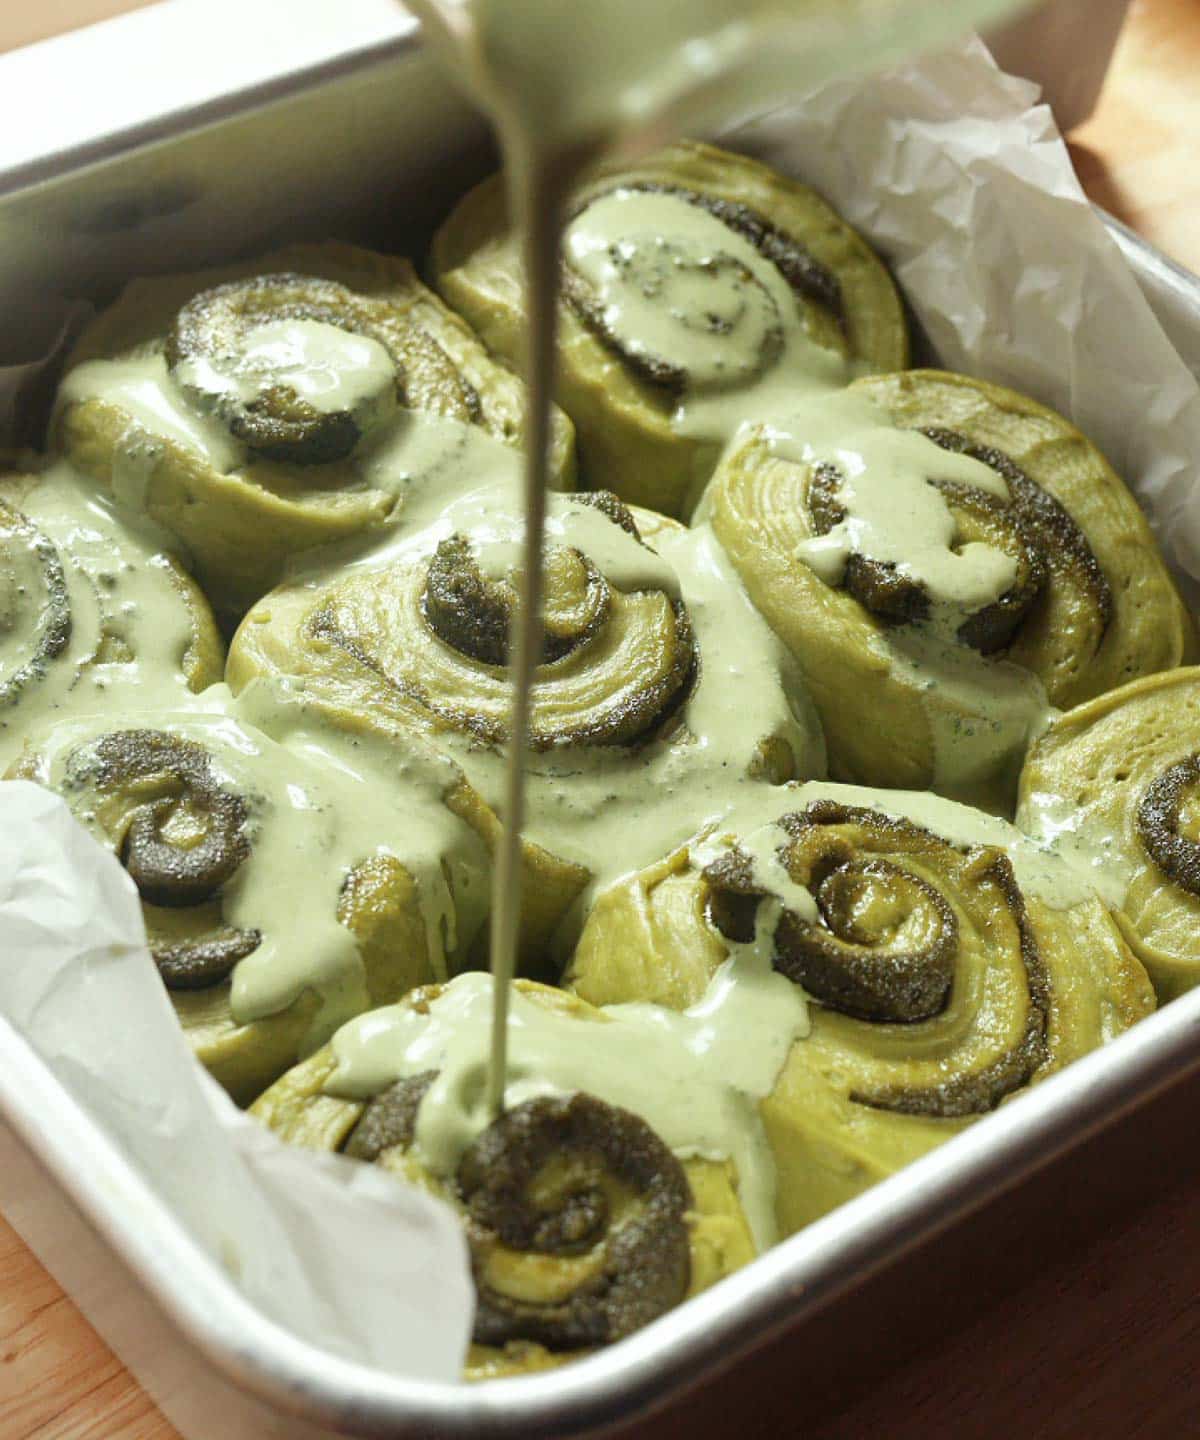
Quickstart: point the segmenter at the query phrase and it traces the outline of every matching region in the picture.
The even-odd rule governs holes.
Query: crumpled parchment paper
[[[58,797],[27,781],[0,785],[0,1013],[27,1038],[73,1098],[113,1135],[199,1242],[269,1316],[335,1353],[401,1374],[456,1379],[467,1343],[472,1300],[462,1229],[448,1208],[369,1165],[291,1148],[236,1108],[191,1056],[147,948],[136,889],[117,859],[88,836]]]
[[[466,1343],[471,1301],[462,1239],[447,1211],[365,1166],[288,1150],[240,1114],[200,1072],[185,1047],[144,944],[136,893],[119,865],[76,826],[60,802],[30,786],[12,784],[0,793],[0,1010],[29,1040],[76,1099],[134,1156],[165,1200],[257,1304],[309,1340],[399,1373],[437,1378],[455,1375]],[[1200,578],[1200,510],[1196,462],[1200,455],[1200,388],[1164,335],[1112,240],[1083,198],[1048,110],[1035,104],[1033,87],[1001,76],[978,41],[877,77],[830,85],[788,109],[739,127],[726,139],[816,186],[886,254],[943,364],[1018,387],[1063,410],[1100,443],[1145,505],[1169,556],[1181,571]]]
[[[1141,501],[1170,562],[1194,580],[1200,575],[1200,388],[1153,315],[1117,245],[1083,194],[1049,108],[1036,104],[1037,87],[999,73],[981,41],[971,41],[941,55],[864,80],[830,84],[788,108],[737,128],[726,140],[814,186],[885,255],[944,367],[1012,386],[1065,413],[1098,444]]]

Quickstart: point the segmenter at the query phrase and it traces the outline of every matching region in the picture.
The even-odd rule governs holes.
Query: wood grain
[[[5,0],[0,5],[0,51],[9,50],[55,36],[156,2],[156,0],[39,0],[35,6],[23,0]]]
[[[931,1436],[1034,1437],[1038,1440],[1172,1440],[1200,1434],[1200,1149],[1195,1143],[1200,1081],[1183,1085],[858,1291],[803,1331],[775,1342],[669,1410],[625,1429],[621,1440],[702,1440],[706,1437],[770,1440],[801,1433],[809,1440],[931,1440]],[[1091,197],[1183,262],[1200,271],[1200,5],[1194,0],[1137,0],[1096,115],[1072,136],[1072,154]],[[174,1431],[8,1226],[0,1219],[0,1440],[177,1440]],[[0,50],[133,5],[130,0],[43,0],[39,8],[0,5]]]
[[[1095,116],[1072,134],[1072,151],[1079,176],[1092,199],[1190,268],[1200,272],[1200,170],[1196,153],[1200,140],[1200,7],[1195,0],[1135,0]]]

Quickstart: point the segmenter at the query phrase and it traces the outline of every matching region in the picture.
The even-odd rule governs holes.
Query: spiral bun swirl
[[[1200,669],[1183,668],[1133,682],[1059,716],[1032,748],[1021,777],[1018,824],[1049,842],[1064,835],[1092,867],[1116,910],[1129,942],[1150,973],[1161,1001],[1169,1000],[1200,983],[1200,745]]]
[[[593,907],[566,978],[571,989],[595,1005],[647,1000],[680,1009],[695,1005],[729,957],[750,951],[801,987],[809,999],[810,1033],[794,1043],[771,1093],[759,1105],[778,1169],[777,1212],[784,1234],[802,1226],[1127,1027],[1154,1008],[1149,980],[1102,901],[1061,862],[1051,863],[1012,826],[927,795],[891,794],[819,784],[790,787],[605,892]]]

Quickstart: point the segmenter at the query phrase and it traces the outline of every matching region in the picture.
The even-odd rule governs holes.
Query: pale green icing
[[[744,805],[734,808],[701,842],[704,848],[691,850],[699,862],[728,836],[744,846],[746,837],[752,838],[757,855],[770,854],[772,830],[783,844],[784,833],[776,827],[783,816],[798,812],[816,800],[829,800],[907,819],[960,848],[984,844],[1004,851],[1023,892],[1056,909],[1068,909],[1097,898],[1096,867],[1093,854],[1085,848],[1063,847],[1056,838],[1032,837],[1005,820],[929,792],[883,790],[815,781],[770,789]],[[804,903],[797,905],[776,872],[774,879],[766,867],[755,872],[770,892],[785,899],[788,907],[807,914]]]
[[[308,703],[302,682],[260,680],[251,684],[230,704],[234,713],[267,733],[287,751],[328,773],[344,800],[341,817],[346,845],[374,836],[374,852],[394,855],[417,880],[434,976],[441,980],[449,974],[484,921],[488,907],[487,880],[490,865],[483,841],[445,805],[446,798],[463,780],[452,761],[414,740],[346,732]]]
[[[671,565],[595,507],[564,497],[553,500],[544,531],[546,546],[563,545],[575,548],[587,557],[612,586],[621,591],[660,590],[674,600],[681,597],[680,581]],[[495,579],[504,579],[521,568],[524,522],[497,494],[498,505],[478,494],[465,503],[449,508],[451,522],[460,519],[470,535],[479,537],[476,553],[481,572]]]
[[[267,337],[262,353],[291,358],[284,378],[317,408],[355,413],[364,434],[350,457],[341,463],[347,490],[372,488],[404,500],[404,521],[415,526],[434,520],[455,493],[515,474],[521,456],[477,426],[429,413],[398,408],[395,402],[395,369],[386,351],[377,342],[310,321],[258,327]],[[230,397],[250,398],[266,377],[222,371],[209,361],[186,361],[195,383],[185,389],[170,373],[160,350],[149,350],[128,359],[89,361],[70,371],[59,390],[58,406],[94,399],[120,409],[128,420],[114,456],[111,484],[115,498],[129,512],[143,511],[147,484],[161,458],[162,443],[170,441],[220,474],[240,475],[253,459],[218,417]],[[272,338],[278,328],[286,333],[278,343]]]
[[[222,416],[254,402],[275,386],[287,387],[304,403],[325,414],[344,412],[355,416],[364,430],[397,407],[396,367],[387,349],[378,340],[314,320],[281,319],[249,328],[234,354],[196,354],[180,362],[173,371],[176,382],[194,408]]]
[[[1051,792],[1033,791],[1022,795],[1016,822],[1035,844],[1053,852],[1082,873],[1091,877],[1092,884],[1110,907],[1120,909],[1124,904],[1128,889],[1139,868],[1133,855],[1125,847],[1123,837],[1095,820],[1086,818],[1063,795]]]
[[[961,0],[952,6],[930,0],[688,0],[687,4],[648,4],[643,0],[594,0],[586,5],[563,5],[557,0],[413,0],[416,13],[435,22],[433,32],[472,91],[495,116],[509,148],[521,147],[578,167],[607,144],[641,150],[688,129],[701,131],[735,114],[793,101],[804,89],[876,61],[935,47],[984,18],[1011,10],[1021,0]]]
[[[943,449],[919,432],[898,430],[883,411],[859,394],[844,393],[799,407],[793,401],[788,414],[768,421],[772,452],[809,468],[831,464],[841,477],[834,496],[846,516],[827,533],[801,542],[795,554],[830,583],[839,584],[849,555],[855,554],[894,567],[898,573],[920,583],[933,603],[932,628],[950,637],[964,619],[998,600],[1014,583],[1016,559],[999,549],[979,543],[958,544],[957,524],[945,496],[931,481],[939,480],[970,487],[1008,503],[1008,485],[999,473],[975,459]]]
[[[886,657],[894,674],[915,689],[925,702],[924,709],[933,745],[934,781],[940,792],[967,796],[990,777],[1003,774],[1014,784],[1027,749],[1056,715],[1037,675],[1009,661],[983,656],[966,645],[955,643],[922,627],[909,626],[875,638],[880,653]]]
[[[772,1087],[793,1042],[808,1032],[807,1006],[799,989],[771,969],[769,953],[741,946],[718,971],[701,1000],[683,1013],[648,1004],[615,1005],[580,1016],[549,1008],[516,989],[510,997],[507,1080],[503,1098],[507,1108],[539,1096],[583,1092],[640,1115],[678,1155],[732,1160],[737,1170],[739,1197],[760,1250],[774,1241],[774,1167],[755,1105]],[[457,978],[422,1014],[403,1004],[370,1012],[342,1028],[332,1040],[338,1065],[326,1088],[332,1093],[366,1099],[400,1078],[436,1069],[438,1076],[419,1106],[415,1154],[437,1175],[452,1176],[464,1151],[491,1120],[484,1083],[490,1056],[493,988],[491,976],[470,973]]]
[[[746,386],[778,361],[783,348],[785,318],[797,309],[794,294],[776,267],[763,259],[756,248],[710,213],[673,194],[619,188],[591,202],[564,230],[564,260],[585,281],[608,330],[628,353],[668,362],[687,372],[689,387],[696,392]]]
[[[356,450],[355,461],[364,484],[403,499],[402,520],[408,530],[436,522],[456,496],[493,484],[516,484],[522,459],[520,453],[478,426],[426,412],[400,410],[370,433]]]
[[[807,921],[815,921],[819,915],[816,900],[807,888],[795,882],[780,858],[779,851],[784,838],[776,822],[744,833],[733,833],[728,830],[713,831],[688,846],[688,859],[693,868],[702,870],[733,850],[750,861],[752,884],[778,903],[780,911],[785,908]],[[769,932],[773,936],[779,918],[777,913],[769,921]],[[761,908],[755,925],[762,921]]]
[[[549,496],[546,542],[576,546],[617,591],[656,589],[683,600],[700,654],[696,680],[678,725],[661,739],[637,747],[569,745],[529,755],[527,765],[530,802],[525,835],[557,856],[585,867],[593,878],[564,923],[557,948],[565,952],[573,942],[592,896],[619,875],[659,858],[740,800],[768,788],[758,773],[760,741],[773,736],[791,748],[799,776],[824,773],[825,753],[819,725],[791,656],[752,605],[733,568],[708,527],[663,529],[644,546],[595,508],[568,496]],[[397,534],[352,563],[357,571],[428,558],[442,538],[457,532],[472,538],[488,572],[508,578],[519,559],[520,517],[511,485],[494,484],[460,497],[445,508],[438,522],[424,532]],[[504,813],[507,756],[469,735],[445,727],[436,738],[489,805]],[[306,581],[315,588],[329,580],[320,570]],[[490,681],[501,694],[507,678],[497,671]],[[489,684],[488,672],[480,666],[476,683]]]
[[[146,462],[153,459],[153,441],[169,441],[201,459],[219,473],[230,473],[245,463],[246,452],[221,422],[193,406],[172,378],[160,349],[120,360],[98,359],[77,366],[65,376],[58,393],[57,405],[60,410],[69,404],[93,400],[119,407],[129,418],[129,427],[120,451],[113,481],[114,492],[133,508],[140,508],[146,475]]]
[[[311,988],[322,1000],[309,1037],[312,1046],[323,1042],[338,1025],[370,1005],[356,940],[336,919],[341,889],[353,866],[379,854],[394,856],[416,880],[433,973],[444,978],[461,930],[468,938],[478,928],[486,901],[486,856],[481,843],[440,803],[454,778],[451,765],[416,755],[401,757],[330,730],[305,709],[302,697],[259,684],[234,702],[225,686],[212,687],[185,709],[135,709],[118,718],[86,716],[66,721],[34,741],[39,758],[38,780],[63,793],[77,818],[107,845],[92,765],[95,742],[125,728],[160,730],[201,745],[219,784],[247,802],[249,855],[221,888],[222,915],[232,927],[261,931],[262,941],[233,971],[231,1007],[235,1020],[244,1023],[279,1012]]]
[[[8,704],[0,708],[0,773],[19,757],[26,736],[68,715],[91,713],[117,718],[143,706],[183,704],[190,695],[183,669],[184,656],[194,636],[190,616],[157,534],[118,519],[110,505],[67,465],[60,463],[40,476],[20,499],[18,508],[52,546],[64,574],[71,630],[66,649],[33,672]],[[27,545],[19,542],[12,556],[0,557],[0,679],[13,675],[25,656],[28,635],[40,619],[44,596],[39,564]]]
[[[1005,478],[975,458],[947,451],[917,432],[899,430],[873,401],[846,389],[853,370],[842,357],[813,343],[805,327],[805,313],[778,268],[715,216],[677,195],[620,188],[593,201],[565,228],[565,260],[585,281],[605,324],[626,348],[679,366],[687,380],[671,421],[679,433],[736,450],[751,426],[760,427],[776,457],[807,467],[832,464],[840,477],[834,496],[845,517],[825,535],[812,535],[798,543],[794,556],[829,586],[839,586],[851,554],[888,565],[920,586],[930,605],[926,621],[879,634],[875,647],[898,679],[917,691],[928,720],[937,789],[965,795],[1001,770],[1014,768],[1049,714],[1043,687],[1033,674],[1006,661],[984,658],[956,638],[963,621],[1000,599],[1016,580],[1016,559],[994,545],[959,542],[957,521],[935,480],[966,486],[1002,501],[1011,499]],[[708,479],[711,457],[697,474],[697,489]],[[702,500],[696,520],[707,517]]]
[[[716,446],[729,440],[749,421],[788,417],[807,394],[833,398],[853,377],[852,367],[840,353],[818,344],[810,335],[808,313],[777,266],[745,238],[708,211],[675,194],[619,188],[587,205],[564,231],[564,258],[586,283],[604,323],[629,352],[664,361],[682,371],[686,382],[671,417],[678,433]],[[700,490],[711,471],[711,453],[696,481]]]
[[[1055,908],[1069,908],[1095,898],[1093,868],[1087,858],[1039,844],[1006,822],[926,792],[896,792],[814,782],[765,789],[734,804],[687,847],[690,864],[702,869],[734,845],[751,860],[754,880],[767,894],[757,913],[755,941],[734,946],[699,1003],[680,1013],[644,1003],[601,1007],[608,1025],[549,1009],[517,991],[511,999],[506,1106],[542,1095],[585,1091],[640,1114],[680,1154],[732,1159],[739,1174],[739,1193],[760,1248],[772,1235],[773,1166],[751,1101],[769,1093],[791,1046],[809,1033],[803,991],[771,969],[774,931],[785,908],[811,920],[819,913],[812,892],[792,879],[778,854],[788,838],[779,821],[820,799],[908,819],[958,847],[991,846],[1008,856],[1023,892]],[[423,1014],[401,1004],[358,1017],[333,1037],[337,1067],[327,1087],[331,1093],[366,1099],[400,1078],[436,1069],[438,1076],[419,1108],[416,1134],[417,1155],[438,1174],[452,1176],[463,1152],[492,1118],[484,1100],[493,999],[490,976],[460,976]]]

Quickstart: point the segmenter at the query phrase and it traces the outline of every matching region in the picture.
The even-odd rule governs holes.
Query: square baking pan
[[[406,1380],[345,1361],[306,1344],[256,1312],[14,1030],[0,1020],[0,1209],[179,1428],[190,1440],[394,1436],[563,1436],[602,1431],[676,1395],[785,1329],[796,1331],[833,1298],[1200,1066],[1199,990],[1176,1002],[634,1336],[560,1370],[467,1386]],[[417,253],[452,201],[495,162],[484,125],[442,81],[419,45],[415,28],[383,0],[346,0],[332,25],[325,6],[296,5],[287,44],[216,93],[202,56],[215,31],[253,43],[253,22],[221,31],[246,9],[218,0],[210,6],[151,9],[99,29],[64,59],[57,43],[25,52],[9,76],[62,93],[63,65],[110,80],[157,50],[156,106],[78,112],[39,148],[27,131],[0,150],[0,292],[7,320],[0,365],[31,360],[75,299],[104,302],[132,273],[181,269],[265,249],[284,240],[332,235]],[[1200,283],[1111,221],[1114,236],[1164,328],[1194,371],[1200,374]]]

